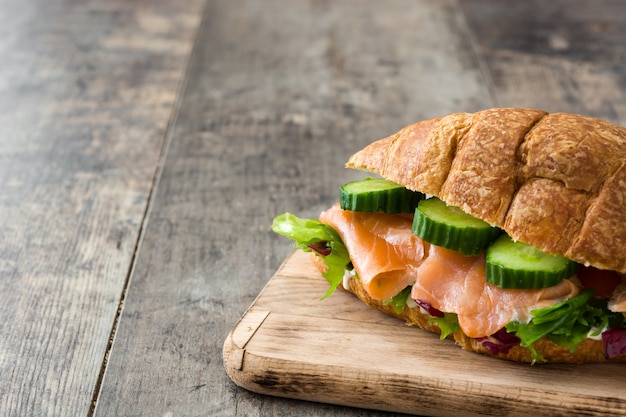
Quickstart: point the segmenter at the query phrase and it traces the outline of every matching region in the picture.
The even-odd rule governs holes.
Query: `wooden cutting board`
[[[451,341],[440,341],[438,336],[407,326],[401,321],[369,308],[349,293],[339,290],[325,300],[319,300],[328,288],[328,284],[314,268],[307,253],[296,251],[290,255],[230,333],[224,343],[223,358],[227,373],[236,384],[256,393],[358,407],[428,416],[568,416],[572,415],[601,416],[626,416],[626,364],[554,365],[540,365],[516,364],[464,351]]]

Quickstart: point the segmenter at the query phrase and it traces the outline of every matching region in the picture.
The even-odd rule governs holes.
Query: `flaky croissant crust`
[[[347,167],[369,171],[403,185],[410,189],[437,196],[447,203],[503,229],[514,239],[528,243],[548,253],[564,255],[575,261],[600,268],[626,273],[626,128],[597,119],[579,115],[518,108],[494,108],[475,113],[458,113],[419,122],[404,128],[395,134],[371,144],[348,159]]]

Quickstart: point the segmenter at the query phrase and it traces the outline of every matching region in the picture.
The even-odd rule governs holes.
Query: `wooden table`
[[[237,387],[226,375],[221,357],[223,340],[291,250],[291,243],[268,230],[274,215],[286,211],[313,217],[336,200],[337,186],[361,175],[342,168],[348,156],[366,144],[419,119],[459,111],[472,111],[495,106],[518,106],[582,113],[626,125],[626,2],[615,0],[589,1],[577,0],[502,2],[495,0],[400,1],[244,0],[131,1],[1,0],[0,12],[0,416],[374,416],[382,413],[254,394]]]

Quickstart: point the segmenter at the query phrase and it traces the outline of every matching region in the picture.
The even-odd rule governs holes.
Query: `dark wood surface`
[[[493,0],[397,1],[250,0],[138,1],[1,0],[0,9],[0,317],[0,415],[169,416],[375,416],[378,412],[258,395],[237,387],[226,375],[221,356],[224,339],[291,250],[291,244],[268,230],[273,216],[285,211],[313,217],[335,200],[338,185],[361,175],[342,168],[347,157],[362,146],[419,119],[459,111],[473,111],[494,106],[522,106],[589,114],[626,126],[626,1],[530,1],[510,3]]]

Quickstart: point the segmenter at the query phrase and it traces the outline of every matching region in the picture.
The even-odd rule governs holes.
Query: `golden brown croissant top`
[[[459,113],[420,122],[406,127],[393,135],[375,142],[353,155],[347,163],[347,167],[371,171],[414,190],[437,196],[446,202],[503,229],[514,239],[528,243],[548,253],[561,254],[580,263],[626,273],[626,128],[593,118],[577,115],[516,108],[497,108],[474,113]]]

